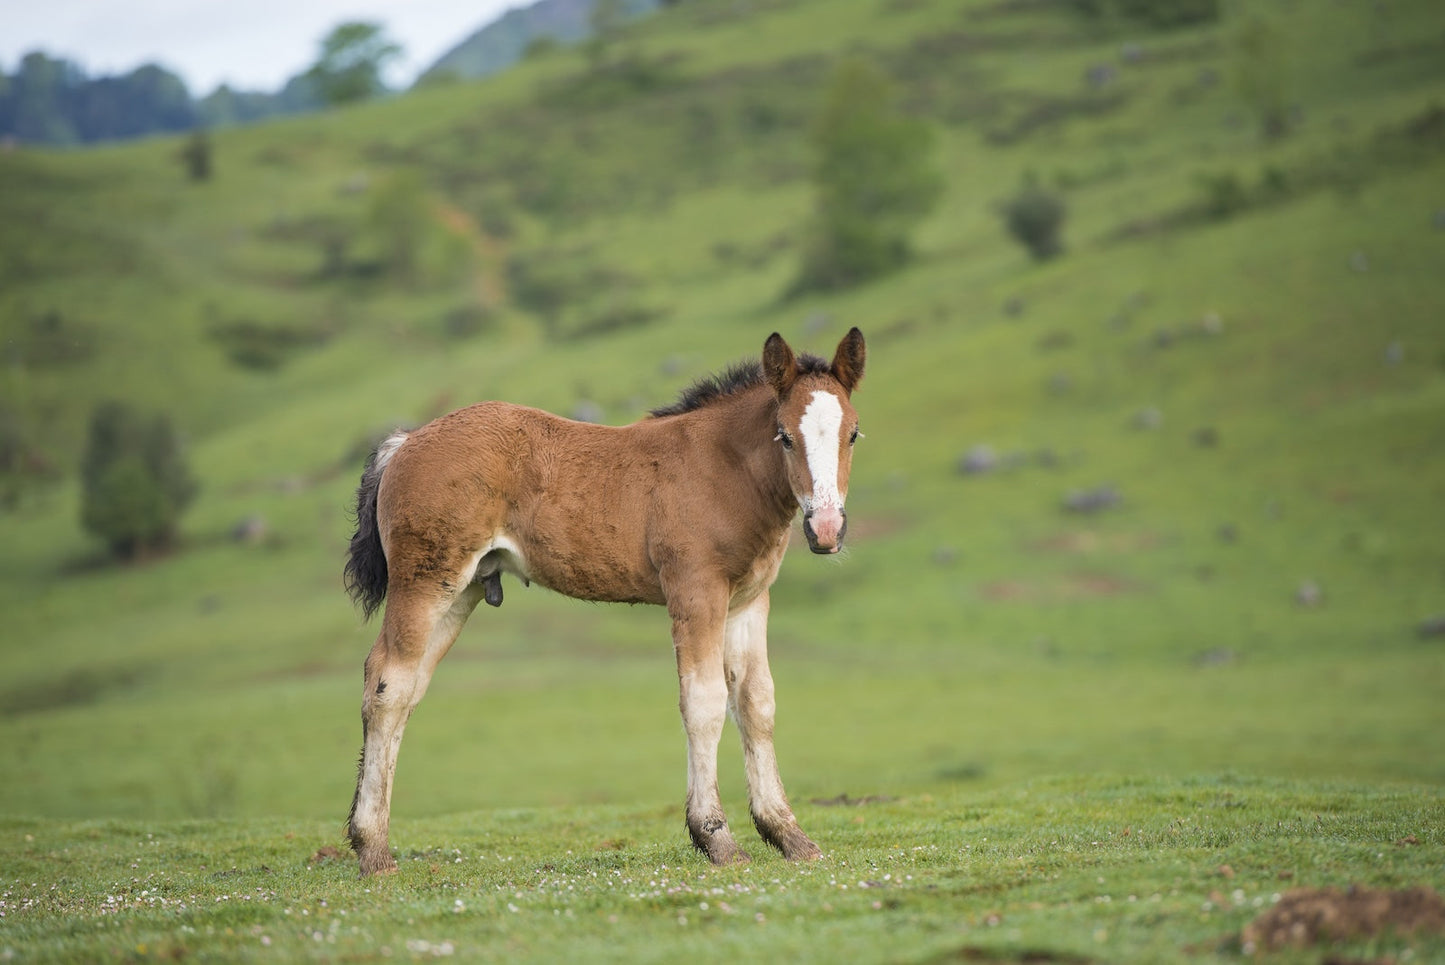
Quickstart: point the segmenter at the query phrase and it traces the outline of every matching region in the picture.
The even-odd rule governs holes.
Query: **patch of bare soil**
[[[887,803],[896,800],[892,797],[880,795],[866,795],[862,797],[850,797],[846,792],[832,798],[812,798],[810,803],[819,806],[860,806],[878,803]]]
[[[1246,954],[1289,947],[1302,948],[1321,942],[1366,938],[1386,932],[1413,934],[1420,931],[1445,934],[1445,900],[1431,888],[1422,886],[1396,891],[1352,886],[1344,890],[1336,888],[1303,888],[1289,891],[1272,907],[1246,926],[1241,933],[1241,945]]]
[[[980,962],[995,965],[1090,965],[1091,960],[1082,956],[1043,949],[1018,951],[998,950],[975,946],[965,946],[925,960],[930,965],[941,965],[958,962]]]
[[[1127,553],[1151,550],[1161,545],[1163,541],[1158,534],[1150,532],[1124,533],[1106,533],[1085,529],[1064,531],[1048,538],[1029,543],[1029,548],[1037,552],[1069,554],[1113,553]]]
[[[308,865],[313,865],[325,864],[341,860],[343,855],[335,846],[327,845],[316,851],[308,860]]]
[[[1126,579],[1098,573],[1074,573],[1062,578],[1037,581],[1003,580],[981,585],[979,593],[988,601],[1047,603],[1115,596],[1142,591],[1145,587]]]

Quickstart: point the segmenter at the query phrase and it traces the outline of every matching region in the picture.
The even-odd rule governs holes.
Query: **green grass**
[[[1396,886],[1440,879],[1439,790],[1219,777],[1178,780],[1053,779],[1025,782],[994,793],[956,789],[857,803],[802,803],[800,810],[828,852],[820,862],[798,867],[762,851],[748,867],[707,869],[676,839],[677,815],[670,809],[609,806],[504,809],[405,822],[399,874],[358,882],[348,861],[326,858],[332,827],[302,820],[152,822],[115,819],[71,822],[12,819],[3,822],[5,946],[29,961],[217,959],[236,961],[426,958],[640,961],[755,959],[810,961],[1233,961],[1239,958],[1238,930],[1296,884]],[[1445,938],[1388,936],[1346,944],[1339,953],[1378,956],[1409,951],[1423,961],[1445,953]],[[1284,953],[1273,961],[1315,961],[1306,953]]]
[[[1238,960],[1230,938],[1284,888],[1355,883],[1441,887],[1445,649],[1413,628],[1445,607],[1445,339],[1440,135],[1430,123],[1444,87],[1433,4],[1294,10],[1286,62],[1300,122],[1286,139],[1263,141],[1232,81],[1231,23],[1152,36],[1008,4],[800,2],[680,6],[639,27],[625,49],[672,72],[667,85],[586,102],[583,58],[561,53],[481,84],[439,86],[375,105],[215,134],[216,180],[186,185],[167,138],[74,153],[0,153],[0,428],[53,471],[26,481],[0,523],[0,812],[1,946],[22,960],[347,957],[668,959],[738,957],[863,961]],[[354,778],[361,662],[371,639],[339,587],[360,447],[378,431],[489,397],[571,412],[584,399],[624,423],[781,331],[798,347],[825,352],[855,323],[870,339],[845,558],[789,557],[774,591],[771,629],[783,774],[825,862],[795,869],[754,843],[750,869],[711,870],[687,850],[681,815],[684,752],[664,613],[588,605],[508,584],[505,607],[476,615],[411,722],[398,773],[393,834],[403,872],[387,882],[356,882],[351,862],[306,863],[339,837]],[[864,51],[896,74],[911,109],[933,122],[948,189],[907,271],[855,292],[783,304],[811,203],[802,132],[837,51]],[[91,405],[112,395],[173,414],[202,487],[175,554],[134,567],[110,566],[79,528],[75,467]],[[321,278],[322,249],[287,231],[322,216],[354,227],[358,261],[380,250],[367,210],[374,185],[415,168],[472,255],[459,274],[433,263],[413,286],[364,274]],[[554,339],[508,288],[511,259],[561,260],[610,283],[575,295],[565,324],[587,319],[622,289],[664,316],[595,338]],[[1030,169],[1069,202],[1065,256],[1038,266],[1005,237],[994,207]],[[326,334],[267,372],[234,366],[212,330],[236,322]],[[1289,187],[1219,221],[1199,217],[1202,178],[1232,174],[1252,192],[1273,168]],[[1438,939],[1381,937],[1340,952],[1366,958],[1445,955]],[[741,837],[749,840],[736,740],[722,748],[723,792]],[[1068,491],[1115,484],[1121,505],[1095,517],[1062,512]],[[1117,105],[1084,111],[1085,69],[1114,64]],[[983,443],[1008,458],[993,474],[961,475],[959,457]],[[475,336],[446,335],[447,313],[481,305],[491,312]],[[57,352],[34,320],[51,311],[83,348]],[[227,533],[250,514],[267,522],[262,542],[238,544]],[[841,794],[888,799],[857,807],[819,805]],[[1318,607],[1294,602],[1306,580],[1323,590]]]

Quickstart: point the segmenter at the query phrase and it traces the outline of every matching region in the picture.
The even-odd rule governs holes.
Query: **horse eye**
[[[850,436],[849,441],[850,446],[856,442],[860,435],[858,428],[854,427]]]
[[[778,429],[778,434],[776,438],[781,442],[784,449],[791,450],[793,446],[793,441],[791,436],[780,426]]]

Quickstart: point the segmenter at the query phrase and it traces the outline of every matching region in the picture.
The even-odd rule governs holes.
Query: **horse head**
[[[853,446],[859,435],[857,414],[850,403],[851,393],[863,377],[866,352],[863,335],[855,326],[841,340],[830,363],[812,356],[797,357],[780,334],[774,333],[765,343],[762,361],[764,376],[778,399],[776,443],[781,446],[789,485],[804,514],[804,532],[813,553],[830,554],[840,551],[847,527],[844,505],[847,494]]]

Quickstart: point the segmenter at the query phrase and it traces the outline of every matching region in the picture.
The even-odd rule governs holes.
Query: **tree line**
[[[193,98],[180,76],[156,64],[147,64],[123,75],[90,77],[79,64],[38,51],[26,53],[12,74],[0,70],[0,137],[26,143],[65,146],[250,122],[277,115],[300,113],[376,96],[387,91],[380,74],[387,61],[399,55],[401,48],[389,40],[378,23],[350,22],[338,25],[320,43],[317,61],[274,93],[235,90],[224,84],[203,98]]]
[[[322,104],[309,84],[293,81],[276,94],[234,91],[223,85],[205,98],[193,99],[182,78],[158,65],[148,64],[122,75],[91,77],[76,63],[37,51],[25,54],[13,73],[0,73],[0,136],[27,143],[67,146],[189,130],[199,127],[251,121],[269,116],[315,109]]]

